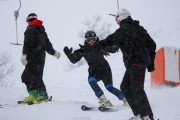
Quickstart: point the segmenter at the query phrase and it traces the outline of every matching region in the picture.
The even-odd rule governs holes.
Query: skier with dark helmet
[[[124,105],[128,105],[124,96],[120,90],[114,87],[113,88],[112,73],[109,64],[104,57],[104,55],[109,55],[108,51],[109,52],[114,52],[116,51],[115,48],[111,47],[107,47],[106,49],[100,49],[99,44],[99,39],[94,31],[90,30],[85,33],[85,40],[84,45],[80,45],[80,49],[78,49],[73,52],[72,47],[70,49],[66,46],[64,47],[64,51],[67,56],[72,63],[74,64],[79,61],[83,56],[87,62],[87,63],[89,66],[88,73],[89,71],[88,82],[95,94],[99,99],[99,105],[105,107],[112,106],[111,102],[105,97],[104,93],[101,89],[97,83],[98,81],[102,80],[102,81],[104,84],[106,89],[111,93],[118,97],[119,100],[123,100],[122,101]]]
[[[24,98],[22,102],[27,103],[31,102],[35,104],[38,104],[42,102],[43,101],[48,101],[48,94],[46,90],[46,87],[44,83],[42,78],[43,76],[44,65],[45,63],[46,52],[51,55],[57,58],[57,60],[60,56],[60,53],[54,49],[51,43],[48,38],[47,33],[46,35],[45,29],[43,25],[43,21],[37,19],[37,15],[34,13],[32,13],[27,16],[26,21],[28,25],[26,30],[24,34],[24,43],[21,60],[22,64],[25,65],[25,68],[22,74],[21,79],[22,77],[22,82],[26,85],[29,96]]]

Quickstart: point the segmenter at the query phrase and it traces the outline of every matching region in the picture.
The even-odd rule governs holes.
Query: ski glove
[[[27,65],[28,61],[26,60],[27,56],[26,54],[23,54],[21,58],[21,61],[23,65]]]
[[[55,56],[58,60],[60,57],[60,53],[59,52],[55,50],[55,52],[53,56]]]
[[[149,64],[147,68],[148,72],[151,72],[155,71],[154,64],[155,63],[150,63],[152,64]]]
[[[67,56],[71,54],[72,54],[72,50],[73,50],[71,46],[70,50],[66,45],[64,48],[64,52]]]

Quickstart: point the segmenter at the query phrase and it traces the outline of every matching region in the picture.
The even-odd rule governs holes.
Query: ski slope
[[[94,120],[126,120],[133,115],[129,107],[122,107],[122,102],[117,99],[116,97],[107,92],[101,81],[99,84],[105,93],[106,96],[111,100],[112,104],[120,109],[119,111],[115,112],[103,113],[99,111],[81,111],[81,105],[98,106],[98,102],[87,81],[87,66],[86,64],[78,68],[69,72],[64,73],[59,80],[56,80],[56,85],[49,86],[49,82],[55,82],[50,80],[45,82],[49,95],[53,96],[52,102],[43,103],[38,105],[18,105],[16,104],[18,100],[22,100],[27,94],[23,85],[20,87],[4,88],[0,88],[0,94],[1,92],[0,101],[1,104],[9,104],[3,108],[0,108],[0,116],[1,120],[15,120],[13,119],[22,120],[35,120],[39,119],[44,120]],[[145,85],[145,89],[154,113],[155,118],[160,118],[160,120],[180,120],[180,113],[179,115],[180,107],[180,97],[179,93],[180,87],[172,88],[166,87],[156,88],[152,89],[150,85],[150,80],[146,77]],[[114,82],[114,86],[118,88],[121,81],[124,69],[119,63],[118,65],[114,64],[120,62],[119,58],[121,55],[117,55],[113,54],[108,59],[112,67]]]
[[[69,68],[71,64],[63,52],[63,46],[78,48],[78,43],[82,43],[82,40],[78,36],[78,31],[80,31],[82,27],[82,22],[85,18],[89,18],[94,15],[100,15],[104,21],[112,24],[111,32],[115,31],[118,27],[112,17],[108,16],[109,13],[115,13],[117,9],[116,6],[116,1],[104,0],[78,0],[74,1],[60,0],[47,1],[41,0],[22,1],[22,6],[18,20],[19,43],[23,43],[23,33],[25,30],[27,25],[25,21],[27,15],[31,12],[35,12],[41,20],[43,20],[47,32],[51,42],[56,50],[60,51],[62,57],[58,60],[52,56],[47,55],[44,71],[44,81],[47,88],[48,94],[53,96],[52,102],[43,103],[38,105],[17,105],[17,101],[21,100],[28,95],[26,89],[25,85],[21,83],[21,77],[24,67],[21,63],[20,60],[22,52],[22,46],[14,46],[9,44],[9,42],[15,42],[15,24],[13,13],[19,6],[18,1],[12,0],[8,0],[0,3],[0,15],[2,16],[0,20],[0,51],[7,51],[10,53],[12,62],[15,66],[14,74],[8,79],[5,80],[6,82],[5,86],[0,86],[0,104],[5,106],[4,108],[0,108],[0,120],[127,120],[133,115],[130,108],[126,107],[122,107],[122,102],[120,101],[106,90],[102,82],[97,83],[100,85],[108,99],[112,102],[112,104],[120,109],[116,112],[104,113],[97,111],[86,112],[81,110],[81,105],[84,104],[92,106],[98,106],[98,101],[90,87],[87,80],[88,73],[87,72],[88,66],[85,64],[78,68],[74,69]],[[120,0],[120,6],[129,9],[133,18],[139,20],[141,24],[146,28],[157,44],[157,49],[158,49],[164,46],[172,46],[180,48],[180,19],[179,10],[180,0],[155,0],[147,1],[141,0],[137,1],[127,0]],[[155,118],[159,118],[161,120],[180,120],[180,87],[170,88],[171,87],[151,88],[150,78],[150,74],[146,72],[145,85],[145,90],[149,99]],[[123,64],[121,52],[114,54],[107,58],[112,70],[113,76],[113,82],[115,87],[119,88],[125,69]]]

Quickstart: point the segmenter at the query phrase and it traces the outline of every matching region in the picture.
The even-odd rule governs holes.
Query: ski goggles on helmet
[[[29,22],[29,20],[35,18],[33,19],[37,19],[37,16],[30,16],[26,18],[26,22]]]
[[[90,37],[86,38],[87,43],[88,42],[93,41],[95,42],[97,39],[97,37]]]

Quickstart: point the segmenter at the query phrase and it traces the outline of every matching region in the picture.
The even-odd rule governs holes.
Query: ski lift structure
[[[22,45],[24,44],[19,44],[18,39],[18,31],[17,20],[19,15],[19,11],[21,7],[21,0],[19,0],[20,5],[17,11],[14,12],[15,19],[16,31],[16,43],[11,43],[9,44],[16,45]]]
[[[117,0],[117,8],[119,11],[119,0]],[[115,17],[117,15],[113,14],[108,14],[111,16]]]

